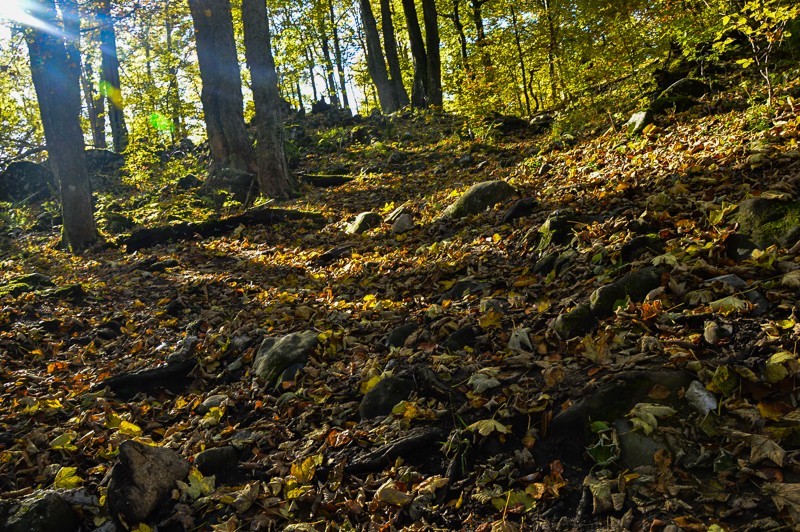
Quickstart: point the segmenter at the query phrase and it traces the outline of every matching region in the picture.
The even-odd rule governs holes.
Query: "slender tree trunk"
[[[92,142],[94,147],[100,149],[106,149],[105,124],[103,97],[95,94],[93,86],[93,81],[94,77],[91,66],[91,62],[86,61],[81,72],[81,83],[84,95],[92,136]]]
[[[240,73],[234,38],[230,0],[188,0],[195,29],[197,54],[202,82],[201,99],[203,106],[209,145],[212,158],[212,172],[222,168],[231,168],[239,171],[256,174],[257,169],[252,146],[246,130],[243,114],[243,102]]]
[[[548,61],[548,66],[550,81],[550,89],[552,105],[555,106],[558,99],[557,92],[558,82],[556,70],[556,56],[557,40],[554,19],[551,7],[551,0],[540,0],[540,5],[544,12],[548,35],[548,45],[547,49]]]
[[[178,78],[178,69],[172,37],[173,22],[172,17],[172,13],[169,8],[169,2],[165,2],[165,21],[166,41],[168,68],[168,82],[167,95],[168,105],[172,126],[172,140],[174,144],[182,139],[185,135],[183,128],[181,108],[180,88]]]
[[[527,77],[524,59],[517,22],[516,12],[512,4],[510,8],[512,19],[512,27],[515,39],[522,79],[522,85],[525,103],[525,110],[528,116],[531,114],[530,100],[527,89]]]
[[[403,84],[402,73],[397,48],[396,36],[392,18],[391,0],[380,0],[383,39],[392,87],[399,107],[404,107],[409,104],[409,99],[408,94]]]
[[[346,82],[346,78],[338,30],[338,26],[335,14],[333,0],[328,0],[329,13],[331,21],[332,33],[332,37],[334,48],[334,56],[338,73],[340,89],[340,93],[342,97],[342,101],[343,107],[349,109],[350,107],[347,94]]]
[[[486,37],[482,13],[482,6],[489,0],[471,0],[472,17],[476,30],[476,45],[480,51],[481,61],[485,69],[492,66],[492,62],[490,57],[486,48],[488,44]]]
[[[380,103],[380,107],[384,113],[390,113],[395,111],[400,107],[395,94],[394,87],[388,76],[380,43],[380,39],[375,18],[369,0],[360,0],[361,16],[366,36],[366,45],[367,67],[376,89]]]
[[[428,87],[426,91],[428,105],[441,106],[443,102],[441,75],[440,40],[438,26],[438,18],[435,0],[422,0],[423,19],[425,27],[426,53],[426,62],[428,83]]]
[[[461,22],[459,10],[461,0],[453,0],[453,11],[452,18],[455,30],[458,36],[462,63],[462,67],[465,71],[469,70],[468,59],[468,55],[466,35],[465,35],[463,23]]]
[[[315,65],[313,54],[310,50],[307,44],[304,48],[304,51],[306,58],[308,66],[310,83],[311,83],[313,96],[313,103],[315,103],[319,100],[314,71]]]
[[[337,92],[336,84],[334,80],[334,70],[333,63],[331,58],[329,40],[326,26],[323,22],[320,26],[320,32],[321,48],[323,53],[324,65],[326,73],[326,80],[330,102],[333,107],[339,107],[339,102]]]
[[[297,195],[299,188],[299,184],[290,173],[284,150],[284,135],[278,90],[278,80],[271,48],[269,27],[265,0],[242,0],[242,19],[243,23],[246,60],[251,73],[252,87],[255,109],[255,124],[257,135],[256,157],[258,162],[258,171],[257,178],[261,192],[271,198],[284,199]]]
[[[106,92],[108,113],[112,134],[112,138],[114,149],[117,153],[122,153],[128,145],[128,133],[124,116],[124,103],[121,89],[115,30],[110,11],[110,0],[98,0],[97,9],[101,21],[100,36],[100,43],[102,55],[102,69],[101,82]]]
[[[298,103],[298,110],[300,111],[304,110],[304,106],[302,94],[299,79],[296,82],[296,91]]]
[[[37,28],[29,28],[24,31],[30,57],[31,74],[39,105],[51,167],[60,189],[63,224],[62,229],[62,244],[74,252],[84,250],[96,241],[98,236],[93,215],[91,192],[86,163],[83,138],[79,118],[81,108],[79,78],[81,66],[74,62],[74,45],[72,53],[68,52],[61,37]],[[35,9],[36,17],[41,20],[49,27],[58,27],[53,0],[31,0],[29,9]],[[66,18],[78,17],[77,5],[74,0],[65,0],[62,5]],[[73,38],[77,41],[80,33],[73,33]]]
[[[402,0],[402,4],[406,20],[410,44],[414,67],[414,78],[412,90],[411,102],[414,107],[423,108],[427,105],[429,85],[427,72],[428,62],[421,30],[418,19],[414,0]]]

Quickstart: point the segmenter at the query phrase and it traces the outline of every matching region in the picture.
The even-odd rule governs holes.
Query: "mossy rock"
[[[443,218],[460,218],[479,213],[496,204],[504,201],[516,194],[516,190],[513,186],[501,180],[483,182],[472,186],[457,200],[446,209],[443,214]]]
[[[551,245],[562,245],[568,243],[573,237],[573,229],[585,222],[585,219],[572,211],[567,209],[560,209],[552,213],[539,228],[540,238],[537,248],[538,251],[543,251]]]
[[[790,201],[757,197],[747,199],[740,204],[737,219],[740,226],[740,232],[749,235],[753,243],[761,249],[774,244],[788,248],[795,244],[800,238],[800,201]]]
[[[597,289],[590,295],[590,305],[591,311],[596,317],[601,318],[610,315],[619,304],[623,303],[629,298],[633,301],[642,301],[650,291],[660,286],[660,274],[655,268],[645,268],[630,273],[612,283]]]
[[[24,293],[31,292],[44,288],[56,286],[52,282],[49,277],[39,273],[33,273],[20,276],[12,279],[4,283],[0,283],[0,297],[9,296],[15,297]]]
[[[589,305],[583,304],[577,306],[569,312],[559,315],[552,324],[552,328],[557,335],[563,340],[568,340],[575,337],[582,336],[592,331],[597,325],[597,321],[595,317],[592,313]]]
[[[52,491],[36,494],[23,501],[21,506],[10,518],[3,529],[12,532],[70,532],[77,531],[80,526],[80,519],[70,504],[59,495]]]

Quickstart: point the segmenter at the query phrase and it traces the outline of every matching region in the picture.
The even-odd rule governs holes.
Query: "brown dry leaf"
[[[781,511],[786,508],[794,521],[796,523],[800,522],[800,483],[767,483],[762,488],[764,493],[770,496],[778,510]]]

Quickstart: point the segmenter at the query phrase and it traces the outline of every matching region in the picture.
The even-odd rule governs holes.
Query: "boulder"
[[[616,305],[620,302],[624,302],[629,298],[634,302],[642,301],[650,291],[660,286],[661,275],[656,269],[649,267],[629,273],[612,283],[596,289],[590,296],[590,307],[592,314],[599,318],[605,317],[613,313]]]
[[[46,491],[40,493],[36,493],[22,501],[21,505],[9,519],[3,529],[9,532],[74,532],[78,530],[81,524],[79,517],[70,504],[54,491]]]
[[[648,252],[658,254],[663,252],[665,246],[663,240],[656,235],[640,235],[632,239],[621,247],[620,256],[623,262],[627,263],[638,259],[647,254]]]
[[[541,252],[551,245],[562,245],[571,241],[573,236],[573,230],[583,223],[585,219],[568,209],[560,209],[553,212],[538,229],[540,236],[537,248]]]
[[[389,376],[384,378],[374,386],[371,390],[366,393],[359,406],[359,413],[362,420],[370,419],[375,417],[388,415],[392,411],[393,407],[402,401],[408,399],[414,388],[414,382],[412,378],[404,376]]]
[[[653,119],[653,113],[649,109],[647,110],[635,112],[626,123],[625,126],[628,136],[632,136],[641,134],[645,127],[652,123]]]
[[[355,220],[348,225],[345,231],[348,234],[359,234],[379,226],[382,222],[382,218],[376,213],[370,211],[366,212],[363,212],[358,215]]]
[[[477,337],[475,329],[470,325],[466,325],[451,333],[444,342],[444,347],[450,351],[457,351],[466,347],[474,347]]]
[[[415,226],[412,218],[410,214],[404,213],[399,216],[394,222],[391,228],[392,233],[397,234],[402,234],[412,230]]]
[[[404,346],[407,339],[418,329],[418,325],[415,323],[407,323],[396,328],[391,331],[384,340],[384,344],[389,348],[395,347],[399,348]]]
[[[198,177],[191,173],[182,177],[178,180],[176,184],[177,188],[183,190],[187,190],[200,187],[203,183]]]
[[[227,191],[232,195],[233,199],[245,204],[249,197],[256,192],[255,185],[255,175],[231,168],[220,168],[210,173],[203,186],[203,189],[208,192]]]
[[[516,193],[516,189],[505,181],[498,180],[479,183],[471,187],[457,200],[446,209],[441,217],[446,218],[460,218],[479,213],[496,204],[504,201],[510,198]]]
[[[587,334],[597,326],[597,320],[590,310],[589,305],[583,304],[577,306],[570,311],[562,314],[557,317],[552,324],[552,328],[557,335],[563,340],[567,340]]]
[[[538,203],[534,198],[530,197],[522,198],[516,201],[507,209],[502,218],[502,223],[509,223],[516,219],[529,216],[534,212],[534,210]]]
[[[208,449],[199,453],[195,456],[194,463],[198,470],[205,476],[209,476],[214,475],[217,479],[224,480],[233,476],[236,472],[239,460],[239,452],[234,446],[225,446]]]
[[[18,202],[23,200],[38,201],[51,196],[57,189],[54,177],[50,169],[44,165],[28,161],[17,161],[8,165],[0,175],[0,201]]]
[[[118,172],[124,164],[124,157],[121,155],[112,151],[104,149],[87,149],[85,153],[86,157],[87,169],[90,175],[103,174],[112,174]]]
[[[289,334],[280,338],[266,338],[262,343],[254,359],[254,372],[256,376],[268,382],[272,382],[288,368],[293,365],[306,363],[309,355],[316,347],[318,343],[318,334],[314,331],[308,330]]]
[[[107,494],[107,502],[110,513],[116,519],[131,525],[143,522],[163,503],[170,500],[170,494],[177,481],[186,477],[190,468],[189,463],[171,449],[146,445],[132,440],[126,440],[119,445],[119,461],[113,468]]]
[[[747,199],[740,203],[736,220],[739,224],[739,231],[749,236],[750,240],[760,249],[776,244],[781,247],[790,248],[800,240],[800,201],[793,201],[757,197]]]

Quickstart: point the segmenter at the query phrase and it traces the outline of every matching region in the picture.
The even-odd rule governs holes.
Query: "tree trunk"
[[[517,23],[516,11],[512,5],[510,9],[512,20],[512,27],[514,34],[522,79],[522,85],[525,103],[525,109],[528,116],[531,114],[530,100],[527,89],[527,77],[523,53]]]
[[[334,47],[334,56],[338,73],[340,89],[340,93],[342,97],[342,101],[343,107],[349,109],[350,107],[347,94],[346,82],[346,78],[338,30],[338,26],[335,14],[333,0],[328,0],[329,13],[331,21],[333,43]]]
[[[462,63],[462,67],[465,71],[469,70],[468,59],[467,42],[463,24],[460,18],[459,9],[461,0],[453,0],[453,13],[452,18],[454,26],[458,36],[460,47],[460,51]]]
[[[443,102],[441,75],[440,42],[437,11],[435,0],[422,0],[423,19],[425,27],[425,35],[427,60],[426,65],[427,69],[428,87],[426,91],[427,101],[428,105],[441,106]]]
[[[290,173],[284,149],[284,135],[278,90],[278,80],[271,48],[269,27],[265,0],[242,0],[242,14],[246,60],[251,74],[253,96],[255,107],[255,124],[257,136],[256,156],[258,164],[257,178],[261,192],[270,198],[283,199],[298,195],[299,185]]]
[[[548,60],[548,65],[550,81],[551,105],[555,106],[558,99],[557,92],[558,81],[556,71],[556,52],[557,42],[555,26],[550,0],[540,0],[540,5],[544,11],[548,34],[548,46],[547,50]]]
[[[165,2],[165,21],[166,41],[168,68],[168,83],[167,94],[168,106],[172,125],[171,130],[172,140],[175,144],[185,136],[182,120],[180,90],[178,78],[178,68],[172,38],[172,30],[173,26],[172,13],[169,8],[169,2]]]
[[[94,76],[92,71],[91,64],[87,60],[81,72],[81,83],[83,90],[91,130],[93,147],[100,149],[106,149],[105,123],[104,104],[103,97],[95,94],[93,86],[93,80]]]
[[[304,49],[309,71],[309,80],[311,84],[312,88],[313,99],[312,104],[319,101],[318,93],[316,84],[314,71],[315,65],[313,54],[310,50],[307,44]]]
[[[485,69],[492,66],[492,62],[490,57],[486,48],[488,44],[485,33],[484,24],[482,14],[482,6],[489,0],[471,0],[472,16],[476,31],[476,45],[480,51],[481,61]],[[487,77],[492,78],[491,73]]]
[[[62,229],[62,244],[74,252],[84,250],[96,241],[98,236],[93,215],[92,200],[85,156],[83,136],[79,120],[81,107],[79,79],[80,67],[68,53],[63,39],[54,32],[50,33],[40,29],[30,28],[24,30],[30,57],[31,74],[39,105],[51,167],[60,189],[63,224]],[[36,16],[45,23],[46,27],[57,27],[54,0],[31,0],[32,9],[36,9]],[[64,13],[77,19],[78,11],[74,0],[64,1]]]
[[[234,38],[230,0],[188,0],[195,30],[197,53],[202,83],[201,99],[203,107],[212,162],[211,172],[226,167],[255,174],[257,170],[252,146],[246,130],[243,114],[243,102],[240,73]]]
[[[334,70],[333,63],[331,58],[329,42],[326,25],[323,22],[320,26],[320,37],[326,75],[326,82],[327,84],[330,103],[333,107],[339,107],[339,103],[336,86],[334,79]]]
[[[409,104],[409,99],[408,94],[403,84],[402,73],[397,48],[396,36],[392,18],[391,0],[380,0],[383,39],[391,82],[398,107],[404,107]]]
[[[296,91],[298,103],[298,108],[299,112],[304,110],[304,106],[302,94],[299,79],[296,82]]]
[[[428,91],[427,59],[421,29],[419,24],[414,0],[402,0],[402,4],[406,20],[411,51],[413,59],[414,69],[414,78],[412,90],[411,102],[414,107],[423,108],[427,105]]]
[[[393,85],[388,76],[380,43],[380,39],[375,18],[369,0],[359,0],[366,41],[366,49],[367,67],[376,89],[381,108],[384,113],[390,113],[395,111],[400,107],[395,94]]]
[[[122,153],[128,145],[128,133],[123,112],[124,106],[119,73],[119,62],[117,54],[116,35],[113,20],[110,13],[110,0],[98,0],[97,9],[101,23],[100,34],[100,42],[102,57],[102,65],[101,84],[106,95],[109,120],[111,128],[114,150],[118,153]]]

